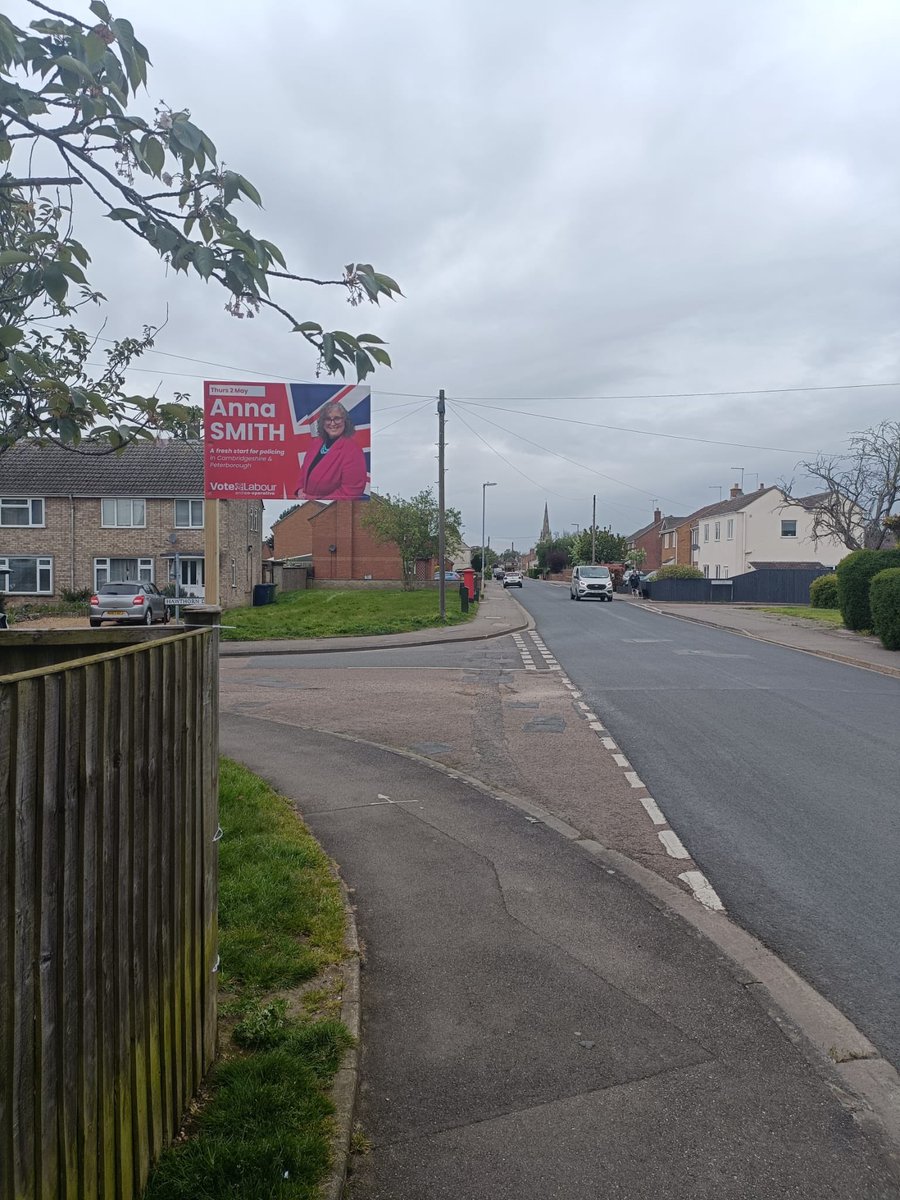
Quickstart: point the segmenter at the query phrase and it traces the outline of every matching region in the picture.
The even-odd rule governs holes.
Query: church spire
[[[543,520],[543,524],[539,541],[546,541],[550,540],[551,535],[547,502],[545,502],[545,506]]]

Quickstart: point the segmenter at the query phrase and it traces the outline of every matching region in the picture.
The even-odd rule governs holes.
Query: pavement
[[[471,626],[423,634],[451,643],[474,631],[482,643],[434,648],[427,668],[413,635],[393,635],[357,655],[345,638],[307,658],[309,644],[257,661],[258,643],[223,665],[221,747],[288,795],[339,867],[352,893],[363,952],[361,1083],[356,1116],[372,1149],[355,1157],[347,1193],[351,1200],[510,1200],[622,1198],[900,1198],[900,1106],[895,1073],[856,1029],[757,940],[693,898],[673,868],[621,771],[614,773],[580,700],[564,691],[558,666],[535,637],[494,639],[528,623],[512,595],[492,587]]]
[[[711,604],[665,603],[649,600],[643,606],[659,613],[743,634],[760,640],[877,671],[900,678],[900,654],[886,649],[876,636],[865,636],[848,630],[833,628],[809,619],[788,617],[764,612],[752,606]]]

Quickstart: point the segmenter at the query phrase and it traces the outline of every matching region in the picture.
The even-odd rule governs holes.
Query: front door
[[[203,597],[205,593],[205,583],[204,558],[186,558],[182,557],[179,562],[180,570],[179,581],[181,593],[190,596]]]

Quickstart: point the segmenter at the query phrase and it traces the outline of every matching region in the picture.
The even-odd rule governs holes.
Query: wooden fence
[[[177,1131],[189,1101],[214,1057],[216,1036],[217,634],[209,629],[158,637],[0,678],[0,1197],[18,1200],[127,1200],[140,1195],[151,1164]]]

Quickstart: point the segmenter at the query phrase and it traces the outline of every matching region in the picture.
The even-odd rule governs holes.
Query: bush
[[[838,583],[838,603],[846,628],[856,630],[872,629],[872,618],[869,601],[869,589],[872,578],[881,571],[900,566],[900,550],[876,550],[862,549],[850,553],[837,565],[836,572]]]
[[[880,571],[871,579],[869,596],[873,627],[885,647],[890,650],[900,650],[900,566]]]
[[[86,604],[93,593],[90,588],[76,589],[69,589],[63,588],[61,591],[61,598],[64,603],[73,604]]]
[[[812,607],[827,609],[836,609],[838,605],[838,582],[837,577],[834,573],[818,577],[811,583],[809,591],[810,603]]]
[[[704,579],[705,577],[702,571],[698,568],[694,566],[685,564],[671,564],[662,567],[655,572],[654,579]]]

